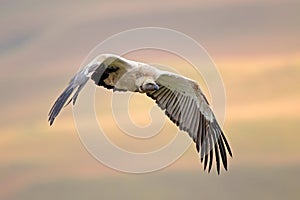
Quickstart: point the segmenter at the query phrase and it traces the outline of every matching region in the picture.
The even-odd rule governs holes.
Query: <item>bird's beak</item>
[[[150,82],[152,83],[143,84],[141,87],[141,91],[146,92],[152,91],[156,91],[159,90],[159,86],[155,83]]]

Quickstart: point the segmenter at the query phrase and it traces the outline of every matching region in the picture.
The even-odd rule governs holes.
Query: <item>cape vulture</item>
[[[96,85],[105,87],[114,91],[126,91],[144,93],[155,101],[157,105],[161,108],[170,119],[174,123],[182,130],[186,131],[196,144],[196,148],[200,155],[201,162],[204,162],[204,170],[208,167],[208,172],[210,172],[214,158],[215,157],[217,173],[220,174],[220,163],[223,162],[223,166],[227,171],[227,153],[232,157],[232,152],[223,132],[221,129],[207,100],[197,83],[190,79],[180,75],[166,71],[160,70],[148,64],[132,61],[119,56],[108,54],[102,54],[80,70],[71,80],[68,85],[55,102],[49,113],[49,121],[51,125],[63,107],[72,101],[74,106],[79,93],[83,88],[89,79],[92,79]]]

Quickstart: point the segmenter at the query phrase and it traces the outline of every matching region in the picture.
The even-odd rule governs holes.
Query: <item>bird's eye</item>
[[[120,68],[114,65],[110,65],[108,68],[109,72],[115,72]]]

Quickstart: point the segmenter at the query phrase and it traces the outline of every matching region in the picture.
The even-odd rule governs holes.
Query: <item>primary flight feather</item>
[[[180,75],[166,71],[160,70],[150,65],[144,63],[128,60],[122,57],[110,54],[102,54],[96,58],[78,72],[71,80],[66,88],[55,102],[49,113],[49,118],[48,120],[51,126],[55,119],[63,107],[71,102],[75,103],[79,93],[89,79],[92,79],[96,85],[105,87],[114,91],[127,91],[144,93],[155,101],[157,105],[161,108],[170,119],[173,122],[182,130],[186,131],[196,144],[196,148],[200,155],[201,162],[204,162],[204,170],[208,167],[208,172],[210,172],[214,158],[215,157],[217,173],[220,173],[220,163],[222,162],[224,168],[227,170],[227,153],[232,157],[232,152],[225,136],[219,125],[207,100],[197,83],[190,79]]]

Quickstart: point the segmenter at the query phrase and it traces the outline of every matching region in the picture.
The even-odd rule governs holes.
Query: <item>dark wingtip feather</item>
[[[216,120],[215,118],[213,124],[214,130],[217,132],[214,135],[216,138],[219,148],[222,160],[223,166],[226,171],[228,170],[226,148],[228,153],[232,158],[232,154],[229,143],[228,143],[226,138],[224,134]],[[225,142],[225,146],[224,144]]]
[[[210,134],[209,133],[208,138],[210,149],[210,158],[209,163],[208,174],[210,172],[212,168],[213,158],[213,148],[212,137],[211,139],[212,135]]]
[[[208,155],[207,152],[204,158],[204,171],[205,171],[207,166],[208,160]]]
[[[209,165],[208,172],[209,174],[212,168],[212,165],[213,161],[212,163],[213,159],[213,152],[211,149],[210,154],[210,158]]]
[[[224,168],[227,169],[227,158],[225,149],[221,136],[218,136],[218,144],[219,148],[222,161],[223,165]]]
[[[229,155],[232,157],[232,152],[229,144],[224,134],[217,121],[216,120],[215,118],[213,122],[213,123],[218,130],[219,130],[221,134],[220,136],[221,138],[224,142]]]
[[[220,163],[219,152],[218,147],[217,138],[214,132],[213,131],[213,135],[212,133],[213,137],[214,146],[215,150],[216,162],[217,172],[219,176],[220,173]]]
[[[49,116],[48,120],[50,124],[50,126],[52,125],[55,119],[61,110],[72,93],[74,89],[69,85],[61,94],[55,102],[50,111],[48,115]]]
[[[199,151],[199,144],[200,143],[196,143],[196,149],[198,153]],[[195,141],[197,142],[197,140]]]
[[[54,119],[52,119],[47,121],[50,121],[50,127],[53,123]]]
[[[225,143],[226,148],[230,156],[232,157],[232,155],[233,155],[229,144],[223,132],[221,132],[221,136],[223,140]]]

